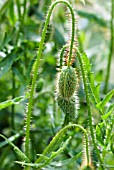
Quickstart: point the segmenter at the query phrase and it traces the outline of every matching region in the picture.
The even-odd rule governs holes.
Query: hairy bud
[[[72,96],[76,89],[77,79],[76,72],[74,68],[70,66],[71,67],[64,67],[61,72],[60,74],[59,81],[59,93],[61,97],[68,100],[71,96],[72,98]]]

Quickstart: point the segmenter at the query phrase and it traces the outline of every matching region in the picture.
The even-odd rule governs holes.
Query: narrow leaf
[[[113,107],[109,112],[102,116],[102,119],[105,120],[110,116],[114,109]]]
[[[11,142],[12,142],[21,136],[24,132],[25,131],[20,131],[20,132],[14,135],[7,139],[10,141]],[[1,148],[9,143],[7,142],[9,141],[4,140],[6,141],[0,142],[0,148]]]
[[[61,161],[57,162],[53,162],[49,164],[56,167],[60,167],[65,166],[71,164],[75,161],[77,160],[75,159],[77,159],[81,156],[83,152],[80,152],[80,153],[73,157],[66,160]]]
[[[11,100],[8,100],[4,102],[0,103],[0,110],[4,109],[5,108],[14,104],[18,104],[24,100],[25,98],[25,96],[19,96],[21,97],[17,97]]]
[[[28,162],[30,162],[30,161],[24,153],[16,146],[4,136],[0,134],[0,136],[6,140],[9,144],[10,145],[14,148],[14,150],[17,154],[21,160]]]
[[[14,55],[15,54],[10,54],[2,60],[0,64],[0,77],[4,76],[9,70],[12,65],[14,60],[16,56],[16,54]]]
[[[89,60],[86,54],[87,53],[83,53],[82,57],[83,65],[84,65],[86,70],[87,70],[87,73],[90,73],[91,69],[90,61]]]
[[[103,110],[103,107],[108,103],[106,102],[110,102],[109,101],[112,97],[114,94],[114,89],[110,91],[101,102],[100,101],[97,105],[98,108],[102,108]]]

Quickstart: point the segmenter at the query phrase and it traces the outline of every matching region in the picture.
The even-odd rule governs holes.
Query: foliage
[[[114,132],[114,101],[113,64],[112,67],[114,50],[113,46],[114,26],[114,0],[111,0],[107,2],[101,1],[78,0],[74,1],[58,0],[54,1],[50,0],[35,1],[19,0],[7,0],[5,1],[0,1],[0,35],[1,39],[0,46],[0,103],[0,170],[22,169],[22,165],[25,170],[36,169],[60,169],[64,170],[71,169],[114,169]],[[80,29],[78,30],[78,24]]]

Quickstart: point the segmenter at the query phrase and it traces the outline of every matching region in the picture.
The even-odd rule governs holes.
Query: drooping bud
[[[61,97],[67,100],[71,97],[72,97],[72,96],[76,89],[77,79],[77,77],[76,72],[74,68],[70,66],[70,67],[65,66],[65,68],[64,66],[60,74],[59,81],[59,93]]]

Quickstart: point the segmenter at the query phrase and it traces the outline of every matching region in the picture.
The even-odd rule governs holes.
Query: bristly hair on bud
[[[59,79],[59,93],[62,98],[68,100],[74,93],[76,91],[77,77],[76,73],[74,68],[70,66],[71,67],[64,66],[62,70],[61,71]]]
[[[79,108],[78,95],[77,97],[78,81],[79,83],[78,78],[75,68],[74,68],[71,66],[63,66],[60,70],[58,74],[57,87],[57,101],[58,105],[62,111],[65,115],[65,117],[63,125],[64,126],[68,124],[70,123],[68,122],[75,123],[76,121],[77,113]]]
[[[72,30],[68,29],[69,33],[70,33],[68,42],[67,43],[62,49],[60,55],[60,68],[58,76],[57,89],[57,99],[58,105],[62,111],[65,115],[64,123],[63,126],[64,126],[70,123],[68,122],[75,123],[76,123],[76,119],[78,108],[79,110],[79,105],[77,93],[77,90],[79,86],[79,78],[76,69],[72,67],[72,65],[75,61],[76,57],[76,50],[77,42],[76,33],[74,33],[74,43],[72,47],[72,54],[69,61],[70,51],[70,39]],[[70,24],[71,22],[71,14],[70,16],[68,10],[67,12],[67,18],[69,21]]]

